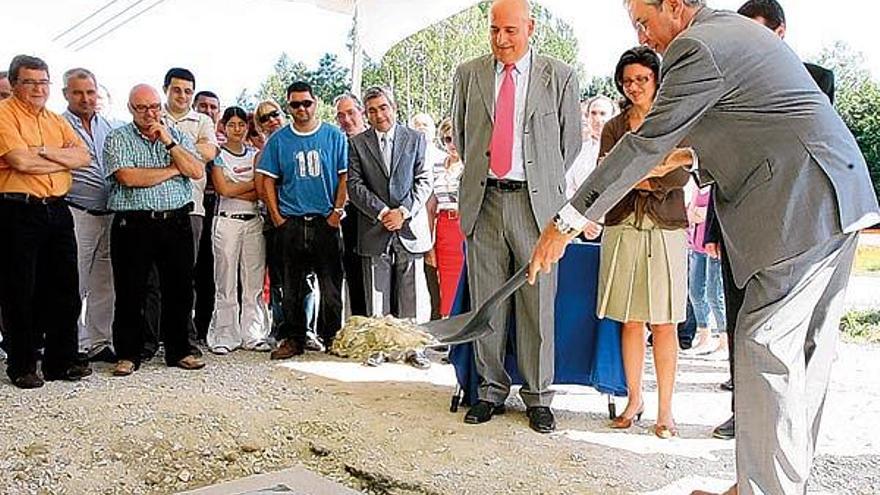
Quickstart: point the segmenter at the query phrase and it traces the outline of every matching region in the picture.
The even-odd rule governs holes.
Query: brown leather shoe
[[[204,368],[206,364],[204,360],[194,355],[189,355],[179,360],[176,364],[176,366],[182,369],[189,370],[195,370],[199,369]]]
[[[135,371],[136,367],[134,362],[127,360],[120,360],[115,365],[112,372],[113,376],[121,377],[131,375]]]
[[[279,347],[272,351],[270,355],[270,359],[277,360],[287,359],[304,354],[303,348],[298,344],[289,339],[284,339]]]

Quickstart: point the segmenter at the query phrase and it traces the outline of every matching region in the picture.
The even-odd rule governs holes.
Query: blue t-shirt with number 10
[[[276,179],[280,212],[284,216],[329,215],[333,209],[339,182],[339,174],[347,172],[348,162],[348,149],[346,136],[336,127],[322,122],[316,129],[308,133],[302,133],[296,130],[290,125],[276,131],[270,138],[263,149],[257,171]]]

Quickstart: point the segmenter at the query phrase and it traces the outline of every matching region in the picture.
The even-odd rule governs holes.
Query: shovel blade
[[[445,319],[432,321],[422,325],[426,331],[434,337],[439,343],[439,345],[457,345],[473,341],[489,334],[492,330],[487,320],[475,319],[476,311],[472,311]]]

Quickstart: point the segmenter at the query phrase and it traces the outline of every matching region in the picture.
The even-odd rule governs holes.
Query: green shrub
[[[840,328],[844,335],[845,339],[858,342],[865,342],[880,343],[880,310],[854,310],[847,313],[841,318]]]

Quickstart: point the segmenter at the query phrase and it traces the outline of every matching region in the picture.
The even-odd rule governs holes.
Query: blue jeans
[[[716,324],[715,332],[721,332],[726,329],[725,308],[723,286],[721,275],[720,261],[702,253],[691,251],[689,269],[689,296],[698,328],[707,328],[709,324],[710,311],[714,316]]]

